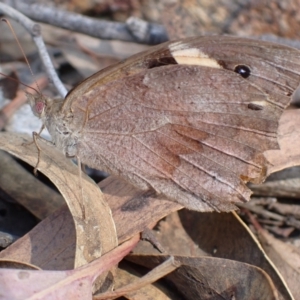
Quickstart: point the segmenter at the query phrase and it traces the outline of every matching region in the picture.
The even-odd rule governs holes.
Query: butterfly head
[[[35,95],[27,93],[26,94],[27,98],[31,107],[33,114],[39,118],[43,118],[44,117],[48,102],[48,99],[42,95],[38,94],[39,95]]]

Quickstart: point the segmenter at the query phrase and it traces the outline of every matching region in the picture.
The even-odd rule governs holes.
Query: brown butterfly
[[[64,101],[29,95],[30,104],[35,115],[41,118],[51,135],[54,144],[68,156],[76,156],[84,164],[122,177],[143,190],[151,189],[193,210],[206,211],[228,211],[236,208],[234,204],[249,199],[251,192],[244,183],[250,181],[256,183],[264,181],[267,162],[262,153],[266,150],[278,148],[277,139],[278,121],[300,81],[300,51],[288,47],[261,41],[225,36],[205,36],[164,43],[105,69],[88,78],[69,92]]]

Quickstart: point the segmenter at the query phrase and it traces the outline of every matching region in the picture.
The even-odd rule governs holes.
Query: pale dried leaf
[[[5,295],[6,299],[14,300],[17,299],[41,299],[72,299],[77,300],[92,299],[92,286],[95,280],[103,273],[105,273],[120,261],[123,257],[129,253],[139,240],[139,236],[137,236],[92,262],[86,265],[76,269],[68,271],[34,271],[24,270],[0,269],[0,286],[1,294]]]
[[[280,241],[264,230],[260,230],[258,233],[258,237],[264,249],[272,261],[278,269],[286,281],[295,299],[300,299],[299,280],[300,282],[300,250],[296,247],[287,243]]]
[[[269,150],[264,153],[265,156],[270,163],[270,165],[267,170],[268,175],[286,168],[300,165],[300,125],[300,110],[296,109],[292,109],[284,111],[284,112],[280,119],[278,133],[278,139],[280,150]]]

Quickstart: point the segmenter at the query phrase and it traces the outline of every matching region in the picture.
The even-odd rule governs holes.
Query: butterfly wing
[[[78,124],[73,125],[79,136],[77,150],[82,162],[94,168],[101,169],[121,176],[142,189],[151,188],[191,209],[203,211],[228,211],[235,208],[234,203],[248,200],[252,192],[246,187],[245,182],[262,182],[265,175],[266,161],[263,155],[264,150],[278,148],[277,137],[278,121],[283,110],[287,105],[300,80],[300,54],[297,50],[262,42],[226,37],[207,37],[170,43],[158,49],[158,56],[154,51],[125,63],[122,74],[117,75],[121,66],[98,73],[99,82],[89,83],[83,89],[81,97],[76,97],[73,92],[66,101],[65,108],[70,107],[77,121],[81,120],[78,131]],[[149,68],[151,59],[156,59],[161,53],[170,59],[161,59]],[[143,66],[137,64],[143,59],[148,62]]]

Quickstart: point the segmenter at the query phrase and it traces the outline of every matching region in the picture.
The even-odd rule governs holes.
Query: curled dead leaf
[[[42,149],[39,166],[38,170],[47,176],[57,187],[63,196],[68,206],[74,221],[76,232],[76,246],[74,267],[78,267],[99,257],[117,246],[117,240],[115,228],[110,209],[104,200],[101,192],[96,184],[85,175],[82,179],[83,201],[82,205],[85,211],[85,218],[82,217],[81,206],[80,202],[82,198],[81,189],[79,183],[78,169],[75,165],[56,149],[40,140],[39,145]],[[0,133],[0,148],[10,153],[31,165],[35,167],[37,160],[37,150],[34,144],[24,146],[24,143],[32,142],[28,136],[8,133]]]

